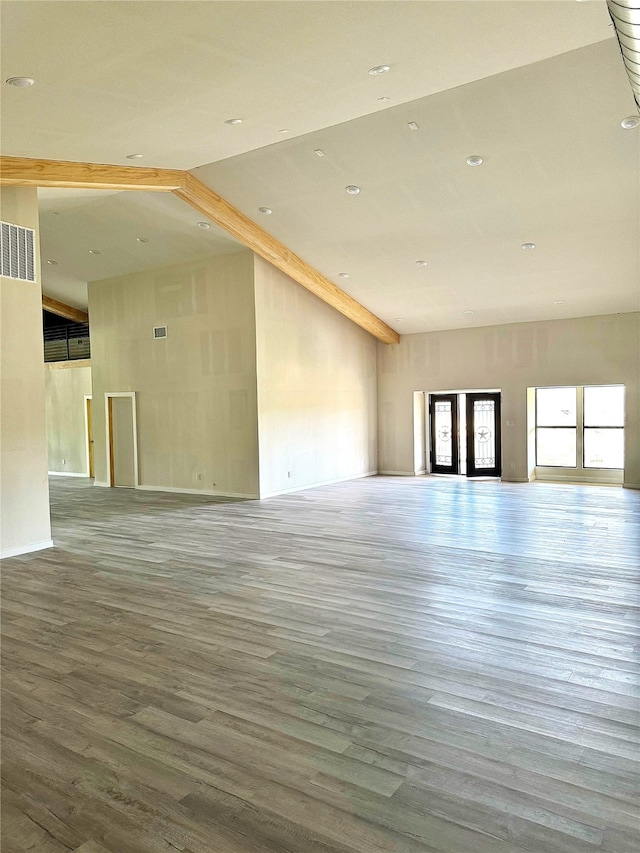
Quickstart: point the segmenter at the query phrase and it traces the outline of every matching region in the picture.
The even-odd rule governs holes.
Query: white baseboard
[[[313,488],[317,488],[325,486],[378,475],[378,471],[370,471],[362,473],[324,481],[296,486],[288,489],[266,493],[262,493],[260,497],[263,499],[297,492]]]
[[[410,476],[408,477],[418,476],[412,471],[406,471],[384,470],[377,472],[381,475],[390,476]],[[427,472],[422,472],[423,474]]]
[[[94,486],[106,488],[110,488],[109,484],[106,482],[94,480]]]
[[[20,555],[34,552],[52,547],[54,543],[50,540],[31,545],[8,549],[0,553],[0,559],[3,559]]]
[[[69,472],[48,471],[48,476],[80,477],[88,479],[89,475],[85,473]]]
[[[501,482],[516,483],[528,483],[533,482],[527,477],[505,477],[504,474],[501,478]]]
[[[170,493],[182,494],[199,495],[215,497],[226,497],[242,499],[251,499],[255,500],[259,497],[254,494],[228,492],[199,489],[192,489],[164,486],[137,485],[136,490],[155,491]]]
[[[417,476],[423,476],[427,474],[427,470],[425,469],[421,469],[419,470],[414,472],[414,475]]]

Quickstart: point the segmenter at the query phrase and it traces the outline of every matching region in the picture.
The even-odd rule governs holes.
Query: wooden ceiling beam
[[[228,202],[191,174],[186,172],[185,186],[173,191],[176,195],[294,280],[384,343],[399,343],[399,334],[380,319],[316,270]]]
[[[65,304],[43,294],[42,299],[42,305],[43,309],[49,312],[78,323],[87,323],[89,319],[88,314],[80,309]]]
[[[132,166],[119,166],[78,162],[11,157],[0,157],[0,185],[13,186],[56,187],[82,189],[92,189],[154,191],[171,192],[184,183],[186,173],[179,170],[160,169]]]
[[[399,343],[399,334],[385,323],[236,208],[187,171],[174,170],[11,157],[0,157],[0,185],[11,186],[53,187],[172,192],[233,236],[240,242],[365,330],[384,343]],[[84,316],[79,322],[86,322],[86,314],[61,303],[55,303]],[[52,308],[47,308],[63,316],[69,316]]]

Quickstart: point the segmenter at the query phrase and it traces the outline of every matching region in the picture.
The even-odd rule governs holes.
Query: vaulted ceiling
[[[604,2],[547,2],[543,0],[491,2],[189,2],[20,2],[2,2],[2,78],[30,76],[36,84],[24,89],[2,86],[2,153],[7,155],[187,169],[401,333],[466,326],[638,310],[638,266],[640,129],[623,130],[620,120],[637,112]],[[40,189],[42,255],[44,292],[82,308],[88,281],[240,249],[238,244],[215,227],[197,228],[200,215],[170,194]],[[482,165],[467,166],[469,155],[481,155]],[[389,65],[389,72],[372,76],[370,68]],[[356,196],[344,191],[351,184],[361,188]]]

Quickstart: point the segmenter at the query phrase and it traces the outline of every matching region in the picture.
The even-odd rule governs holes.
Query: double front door
[[[493,392],[476,392],[472,393],[431,394],[429,402],[431,458],[431,473],[462,474],[469,476],[501,476],[500,425],[500,394]]]

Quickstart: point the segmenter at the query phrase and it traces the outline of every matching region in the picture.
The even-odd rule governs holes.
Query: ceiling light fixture
[[[467,316],[470,316],[474,314],[474,311],[472,310],[467,310],[463,311],[463,314]]]
[[[278,131],[281,134],[285,134],[290,132],[289,129],[285,128],[283,128]]]
[[[555,300],[554,303],[554,305],[558,306],[563,305],[565,304],[565,300]]]
[[[48,265],[52,265],[53,266],[57,265],[58,262],[52,259],[48,259],[47,262]]]
[[[95,255],[100,255],[102,251],[94,249],[90,249],[89,252],[90,254]]]
[[[621,121],[621,127],[624,129],[632,129],[637,128],[640,124],[640,119],[635,116],[628,116]]]
[[[521,245],[522,250],[533,250],[536,248],[536,244],[532,242],[526,242]]]
[[[416,260],[415,263],[420,267],[426,267],[428,264],[429,263],[425,260]]]
[[[408,121],[408,126],[411,131],[417,131],[419,128],[418,124],[414,121],[410,121],[409,123]]]
[[[35,81],[34,79],[29,77],[24,77],[17,76],[6,79],[6,83],[11,86],[18,88],[26,88],[34,85]]]
[[[340,272],[339,275],[339,277],[346,279],[350,278],[350,274],[345,272]]]
[[[382,96],[377,98],[378,101],[383,102],[389,101],[391,99],[387,96]]]
[[[360,193],[361,192],[361,188],[355,185],[348,185],[345,189],[348,194],[352,195],[356,195]]]
[[[470,166],[480,166],[483,162],[483,158],[479,155],[471,155],[466,159],[466,163]]]
[[[259,212],[264,213],[262,214],[268,215],[272,214],[272,209],[269,208],[265,206],[261,207],[259,207]]]
[[[139,153],[131,153],[133,154],[126,155],[126,159],[134,160],[143,158],[143,154]]]
[[[390,71],[390,66],[384,65],[379,65],[369,69],[368,74],[372,76],[378,76],[386,73]]]
[[[203,229],[203,230],[207,230],[211,227],[209,223],[204,221],[200,221],[198,222],[197,223],[197,227]]]
[[[137,242],[144,244],[145,243],[149,243],[148,238],[143,237],[140,237],[136,238]]]
[[[326,156],[324,151],[321,149],[315,149],[315,152],[314,152],[317,156],[321,158]]]
[[[242,123],[243,119],[239,118],[232,118],[234,119],[229,119],[224,122],[227,125],[233,126],[234,125],[238,125]]]
[[[395,320],[393,321],[398,322],[403,322],[403,318],[398,317],[393,319]]]

